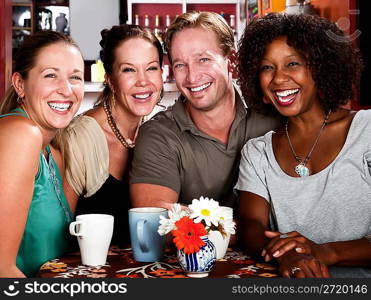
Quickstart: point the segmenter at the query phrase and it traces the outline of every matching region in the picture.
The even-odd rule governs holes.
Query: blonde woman
[[[12,86],[1,104],[0,113],[0,209],[0,277],[31,277],[35,276],[41,264],[48,260],[61,256],[67,248],[68,235],[67,228],[72,219],[72,213],[63,191],[62,184],[63,169],[61,155],[49,145],[59,129],[67,127],[80,106],[84,91],[83,81],[84,63],[78,47],[68,36],[53,31],[41,31],[28,38],[19,49],[12,78]]]

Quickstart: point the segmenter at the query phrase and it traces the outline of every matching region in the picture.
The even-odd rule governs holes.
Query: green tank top
[[[72,222],[73,215],[64,194],[60,172],[53,158],[50,150],[49,145],[45,148],[48,153],[48,161],[41,151],[38,172],[35,178],[33,195],[28,214],[24,232],[17,256],[16,263],[17,267],[28,277],[34,277],[43,263],[49,260],[60,256],[64,254],[67,248],[69,238],[68,227],[70,222]],[[8,114],[2,115],[0,117],[14,115],[23,116],[28,118],[27,114],[21,109],[17,108]]]

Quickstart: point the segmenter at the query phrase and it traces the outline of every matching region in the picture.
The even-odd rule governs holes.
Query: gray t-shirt
[[[185,108],[184,98],[180,97],[176,103],[166,111],[158,113],[155,117],[141,126],[136,144],[130,179],[130,183],[144,183],[165,186],[179,193],[179,202],[183,204],[190,204],[194,198],[202,196],[215,199],[222,205],[233,207],[236,203],[237,195],[232,191],[237,180],[241,149],[248,139],[264,134],[268,131],[278,127],[279,120],[259,115],[246,108],[245,104],[236,91],[236,116],[231,128],[227,145],[197,129]]]
[[[344,146],[332,163],[320,172],[310,176],[301,178],[288,176],[280,167],[275,158],[272,147],[272,132],[251,140],[246,144],[242,151],[239,179],[236,186],[238,190],[251,192],[265,198],[270,204],[274,212],[279,231],[284,232],[297,231],[317,243],[321,243],[359,239],[371,233],[371,177],[370,173],[371,161],[371,111],[359,111],[355,116],[350,127]]]

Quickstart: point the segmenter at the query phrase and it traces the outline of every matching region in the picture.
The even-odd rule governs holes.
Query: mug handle
[[[82,223],[84,222],[80,221],[73,221],[75,222],[71,222],[69,226],[69,230],[71,235],[77,236],[79,237],[83,236]],[[79,225],[80,225],[80,229],[79,232],[76,232],[76,226]]]
[[[137,223],[137,231],[138,241],[142,252],[147,252],[148,250],[148,248],[145,241],[144,240],[144,228],[146,222],[148,222],[144,219],[140,219]]]

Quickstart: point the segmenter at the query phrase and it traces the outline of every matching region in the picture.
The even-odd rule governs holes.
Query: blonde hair
[[[191,11],[178,16],[168,29],[166,33],[164,38],[165,46],[167,50],[170,61],[171,63],[171,43],[173,38],[176,33],[181,31],[187,28],[201,28],[212,31],[216,34],[219,44],[224,56],[227,56],[231,51],[235,49],[234,37],[233,32],[225,20],[222,16],[216,13],[212,12],[205,12]]]
[[[67,35],[58,32],[52,31],[41,31],[37,32],[26,39],[17,52],[15,59],[15,63],[13,73],[19,73],[23,79],[27,79],[29,71],[34,67],[37,57],[41,51],[41,50],[50,45],[57,43],[63,42],[71,45],[79,49],[76,43]],[[9,112],[20,105],[17,103],[18,95],[12,85],[7,91],[3,99],[0,104],[0,114],[4,114]]]

